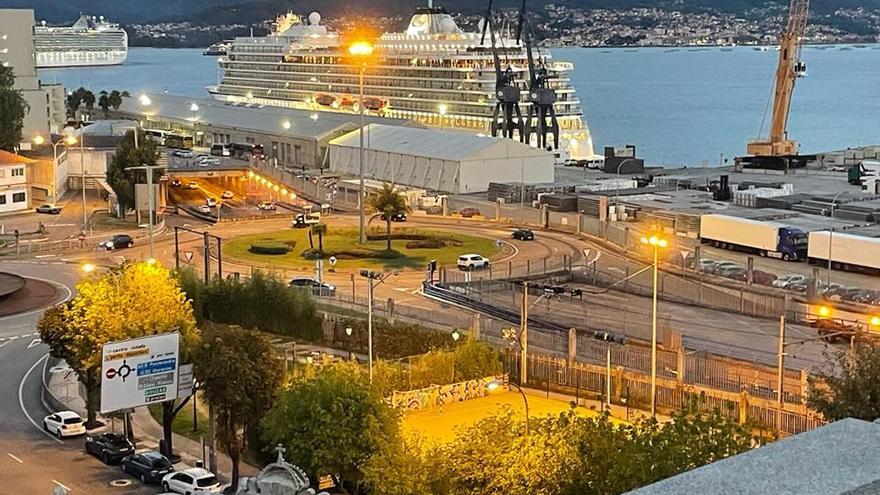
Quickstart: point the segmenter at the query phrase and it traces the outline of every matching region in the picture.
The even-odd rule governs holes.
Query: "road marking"
[[[12,336],[8,337],[8,340],[14,340],[20,338],[17,336]]]
[[[47,254],[45,255],[35,255],[34,258],[39,259],[55,257],[58,255],[56,254]]]
[[[0,348],[1,348],[11,343],[13,341],[11,340],[7,340],[4,342],[0,343]]]
[[[19,404],[22,411],[26,417],[33,425],[37,429],[51,439],[63,445],[62,441],[43,429],[41,427],[30,415],[25,408],[23,400],[23,390],[24,384],[28,377],[41,362],[48,359],[48,352],[34,363],[25,374],[20,382],[18,394],[19,396]]]
[[[71,490],[70,488],[61,483],[56,480],[52,479],[51,481],[55,484],[62,488],[68,492],[72,491]]]
[[[8,456],[14,460],[21,464],[23,464],[23,462],[22,460],[11,453],[7,453]]]
[[[42,343],[41,339],[37,338],[38,339],[33,339],[29,345],[28,343],[27,349],[29,349]]]
[[[18,337],[21,338],[26,338],[32,335],[29,333],[26,334],[23,334]]]

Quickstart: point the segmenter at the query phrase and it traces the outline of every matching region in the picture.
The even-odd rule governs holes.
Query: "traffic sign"
[[[190,263],[192,261],[194,254],[194,252],[192,251],[184,251],[184,258],[186,263]]]
[[[497,239],[496,242],[496,246],[500,248],[501,247],[503,246],[504,242],[503,240],[499,239]]]
[[[335,266],[336,262],[337,264],[337,259],[335,256],[331,256],[328,261],[329,261],[331,265]]]
[[[177,399],[178,387],[179,334],[175,332],[105,344],[102,350],[101,413],[141,406],[150,403]]]

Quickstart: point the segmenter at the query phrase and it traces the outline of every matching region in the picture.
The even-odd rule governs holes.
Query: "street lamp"
[[[153,213],[155,209],[153,189],[153,171],[166,167],[154,165],[155,166],[141,165],[143,166],[129,167],[128,170],[144,170],[146,173],[148,193],[148,226],[149,248],[149,259],[154,259],[154,244],[153,233],[154,229],[153,224]]]
[[[659,250],[668,247],[668,241],[655,235],[648,237],[642,237],[641,242],[652,247],[653,251],[653,278],[652,301],[652,333],[651,356],[651,411],[652,417],[656,418],[656,379],[657,357],[657,318],[658,296],[658,258]]]
[[[83,263],[85,264],[81,265],[81,270],[85,273],[91,273],[95,271],[96,269],[96,265],[92,263]]]
[[[620,173],[623,167],[623,165],[629,161],[635,161],[635,158],[627,158],[618,164],[617,169],[616,176],[617,174],[616,185],[615,208],[619,203],[620,177]]]
[[[399,272],[390,272],[380,273],[364,269],[359,272],[361,276],[367,279],[369,287],[368,292],[368,358],[369,380],[372,384],[373,372],[372,331],[373,301],[373,291],[376,285],[380,284],[388,277],[392,275],[397,276]]]
[[[364,109],[364,76],[368,62],[373,52],[373,46],[367,41],[362,40],[353,42],[348,49],[350,55],[360,63],[359,78],[360,101],[359,105],[360,123],[359,137],[360,141],[359,160],[359,180],[360,190],[358,202],[359,218],[359,244],[366,244],[364,200],[366,194],[364,178],[364,128],[365,124]]]
[[[832,258],[832,244],[834,229],[834,212],[836,203],[839,196],[846,191],[839,191],[833,198],[831,203],[830,212],[830,225],[828,251],[827,276],[827,280],[826,284],[830,286],[831,282]]]
[[[446,113],[447,115],[448,109],[448,105],[444,103],[440,103],[437,107],[438,112],[440,115],[440,128],[443,129],[444,127],[444,122]]]
[[[348,338],[348,357],[350,361],[352,359],[351,342],[351,337],[353,332],[353,328],[350,326],[345,327],[345,332]]]
[[[152,102],[150,97],[149,96],[145,94],[141,94],[138,99],[139,99],[139,103],[143,106],[147,106],[151,105]]]
[[[53,148],[53,159],[52,174],[51,189],[50,193],[51,197],[51,204],[55,205],[57,202],[57,183],[58,149],[59,144],[67,146],[71,144],[69,140],[73,139],[73,143],[75,143],[75,139],[69,136],[55,141],[50,139],[49,141]],[[36,135],[33,139],[34,144],[41,147],[46,141],[42,135]]]
[[[529,410],[528,401],[526,396],[520,386],[514,382],[508,381],[509,386],[514,386],[519,392],[524,402],[525,412],[525,427],[526,437],[528,437],[530,433],[529,420]],[[500,383],[496,380],[491,381],[487,385],[488,390],[491,391],[497,390],[500,386]]]

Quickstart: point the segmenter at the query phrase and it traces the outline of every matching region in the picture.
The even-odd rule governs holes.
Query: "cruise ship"
[[[106,22],[102,16],[98,17],[82,15],[71,27],[48,27],[44,21],[34,28],[34,38],[37,68],[88,66],[119,65],[126,61],[128,50],[128,34],[117,24]]]
[[[495,68],[488,34],[483,42],[480,32],[464,32],[444,8],[428,7],[417,9],[404,33],[384,33],[376,42],[371,62],[364,72],[364,109],[371,114],[415,120],[432,127],[460,130],[489,135],[495,104]],[[311,13],[306,20],[290,13],[278,17],[274,31],[266,37],[238,37],[231,44],[226,55],[218,59],[221,71],[219,84],[208,88],[215,98],[226,101],[313,109],[317,111],[359,112],[359,78],[361,66],[352,60],[346,50],[346,40],[322,24],[319,13]],[[555,108],[560,128],[560,158],[594,159],[591,135],[583,120],[583,109],[567,74],[574,69],[572,62],[552,60],[549,52],[539,48],[537,56],[550,74],[550,84],[558,93]],[[529,104],[526,89],[528,78],[527,51],[515,41],[498,33],[501,39],[497,42],[503,63],[511,68],[523,90],[520,106],[525,116]]]

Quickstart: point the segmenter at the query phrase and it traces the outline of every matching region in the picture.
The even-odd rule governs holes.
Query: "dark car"
[[[336,288],[333,284],[319,282],[316,280],[309,278],[295,278],[290,281],[289,286],[296,288],[309,288],[314,296],[335,296],[336,292]]]
[[[181,182],[180,179],[176,178],[175,178],[170,181],[170,187],[179,187],[181,186]]]
[[[107,432],[107,433],[86,436],[85,440],[84,449],[86,453],[91,454],[97,457],[106,464],[109,464],[120,461],[125,457],[133,454],[135,450],[134,445],[122,435],[118,433]]]
[[[38,213],[51,214],[56,215],[61,213],[62,209],[60,206],[53,205],[49,204],[45,204],[36,208],[36,212]]]
[[[110,239],[99,244],[99,246],[107,250],[111,250],[123,248],[131,248],[134,244],[132,237],[129,235],[123,234],[113,235]]]
[[[516,229],[512,234],[513,239],[521,240],[525,241],[526,240],[534,240],[534,233],[529,229]]]
[[[391,216],[391,221],[394,222],[406,222],[407,218],[405,213],[397,213]],[[381,220],[383,221],[387,221],[387,216],[383,213],[381,216]]]
[[[170,461],[163,455],[155,451],[150,451],[137,454],[130,455],[123,458],[120,463],[121,470],[136,477],[143,483],[158,484],[164,476],[173,471],[173,467]]]
[[[459,211],[459,215],[464,218],[469,218],[480,215],[480,211],[476,208],[475,208],[467,207],[469,208],[464,208]]]

